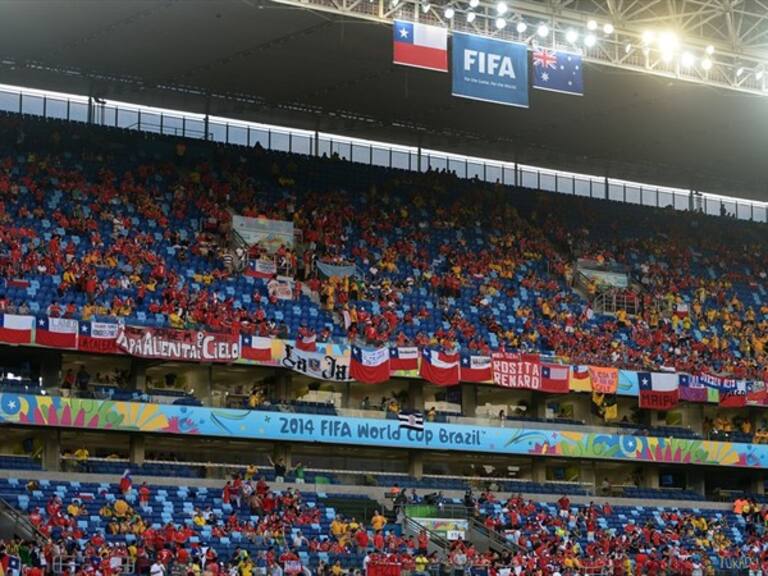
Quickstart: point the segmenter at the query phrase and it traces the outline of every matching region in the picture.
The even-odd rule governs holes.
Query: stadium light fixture
[[[537,31],[537,35],[542,38],[546,38],[549,34],[549,27],[545,24],[543,23],[538,26]]]
[[[506,27],[506,21],[504,18],[500,17],[495,19],[495,24],[496,28],[500,30],[501,30]]]
[[[713,64],[711,59],[707,58],[704,58],[701,63],[702,67],[705,71],[709,71],[712,67]]]
[[[632,49],[632,45],[631,43],[627,43],[625,46],[625,53],[628,54],[630,53]]]
[[[755,78],[758,80],[762,80],[762,79],[764,75],[764,71],[761,69],[755,73]]]
[[[743,67],[739,67],[736,72],[736,77],[740,77],[742,76],[744,72],[744,68]]]
[[[506,2],[502,1],[497,3],[496,7],[497,15],[502,16],[507,13],[508,9]]]
[[[652,44],[655,40],[656,36],[655,32],[651,30],[647,30],[643,32],[642,36],[642,40],[643,44],[648,45]]]
[[[466,15],[466,19],[467,23],[471,23],[475,21],[476,15],[474,12],[468,12]]]
[[[579,35],[577,31],[573,29],[568,29],[566,33],[566,41],[572,44],[576,43],[578,41]]]
[[[705,50],[706,54],[710,56],[714,54],[715,50],[714,46],[712,45],[708,45]]]
[[[521,34],[525,33],[527,29],[527,25],[525,22],[521,21],[517,23],[516,29],[519,34]]]
[[[584,41],[585,46],[590,48],[596,45],[597,39],[595,35],[590,33],[585,36]]]
[[[479,0],[469,0],[469,6],[474,9],[475,7],[476,9],[479,5]]]
[[[613,34],[615,30],[614,26],[610,23],[606,23],[603,27],[603,30],[604,34],[609,35]]]
[[[400,0],[391,0],[391,5],[394,9],[395,8],[399,5]]]
[[[431,6],[432,5],[428,2],[426,2],[422,4],[422,10],[425,14],[430,10]]]
[[[596,21],[594,20],[590,20],[587,22],[587,26],[588,30],[593,31],[595,31],[597,29],[598,25]]]
[[[455,10],[451,7],[448,7],[444,10],[444,14],[445,18],[449,19],[449,20],[453,18],[455,14]]]
[[[695,59],[694,55],[690,52],[687,51],[682,54],[681,59],[681,63],[684,67],[689,68],[695,64]]]

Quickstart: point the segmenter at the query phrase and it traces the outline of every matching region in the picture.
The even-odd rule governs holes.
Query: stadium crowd
[[[670,368],[693,373],[708,371],[767,380],[768,307],[765,236],[756,225],[704,216],[488,185],[437,172],[419,174],[353,165],[334,158],[306,158],[250,149],[219,147],[108,130],[82,128],[3,117],[0,123],[4,146],[0,147],[0,272],[6,287],[0,298],[0,312],[92,319],[124,319],[132,323],[297,338],[453,348],[458,344],[465,353],[485,354],[500,348],[544,351],[578,363],[607,364],[646,370]],[[296,250],[281,245],[272,258],[295,278],[291,300],[282,300],[269,278],[243,282],[248,270],[244,250],[230,247],[231,213],[293,222],[302,239]],[[577,257],[627,266],[640,313],[598,314],[573,284]],[[318,268],[323,264],[355,268],[352,276],[324,276]],[[251,261],[265,255],[258,244],[247,254]]]
[[[386,564],[414,574],[539,575],[543,576],[593,574],[621,576],[635,574],[701,576],[714,573],[715,567],[736,566],[757,572],[768,570],[768,508],[742,497],[735,501],[732,512],[706,514],[691,510],[657,509],[654,517],[641,522],[624,516],[628,508],[616,512],[610,504],[575,505],[564,495],[554,504],[535,503],[516,494],[501,502],[493,492],[482,492],[476,500],[469,491],[463,502],[488,530],[499,532],[509,544],[502,552],[480,552],[471,542],[457,538],[441,553],[430,549],[430,536],[424,531],[409,537],[377,510],[367,523],[337,513],[320,533],[321,509],[308,503],[300,490],[275,491],[262,479],[235,476],[222,487],[220,508],[190,508],[162,524],[151,524],[143,518],[151,512],[157,487],[133,486],[128,473],[118,483],[94,495],[71,494],[65,502],[59,494],[52,494],[43,508],[31,508],[29,518],[45,538],[40,543],[16,540],[5,542],[0,554],[19,555],[28,575],[41,576],[55,572],[72,576],[115,575],[135,567],[136,573],[157,576],[167,574],[249,576],[259,575],[312,574],[331,576],[365,573],[369,564]],[[107,530],[95,527],[88,514],[95,504]],[[237,535],[236,542],[219,555],[216,543],[228,542]],[[26,486],[30,492],[42,490],[34,479]],[[316,563],[308,562],[309,554],[321,557]]]

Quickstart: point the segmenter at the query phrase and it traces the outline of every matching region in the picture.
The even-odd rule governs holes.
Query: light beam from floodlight
[[[469,0],[469,6],[472,8],[476,8],[478,5],[479,7],[479,0]]]
[[[709,71],[712,67],[713,63],[711,62],[713,61],[708,58],[704,58],[701,63],[702,68],[706,71]]]
[[[566,33],[566,41],[572,44],[574,44],[578,41],[579,35],[577,31],[573,29],[568,29]]]
[[[468,12],[466,16],[466,19],[467,23],[471,23],[475,21],[476,15],[474,12]]]
[[[695,64],[695,58],[691,52],[687,52],[687,51],[682,54],[681,59],[681,63],[684,67],[689,68]]]
[[[587,24],[587,26],[588,30],[593,31],[597,29],[598,25],[596,21],[594,20],[589,20]]]
[[[506,27],[506,21],[504,18],[498,17],[500,18],[496,18],[495,23],[496,28],[500,30]]]
[[[507,13],[508,9],[506,2],[502,1],[501,1],[497,3],[496,8],[497,13],[500,17]]]
[[[706,54],[710,56],[714,54],[715,50],[714,46],[712,45],[708,45],[705,50]]]
[[[449,19],[449,20],[453,18],[455,14],[455,10],[451,7],[448,7],[444,10],[444,14],[445,18]]]
[[[584,39],[584,45],[588,47],[592,47],[596,45],[597,39],[595,35],[590,33],[590,34],[586,35]]]
[[[519,34],[521,34],[525,33],[527,29],[527,25],[525,22],[521,21],[517,23],[516,29]]]
[[[537,31],[537,35],[540,37],[544,38],[548,36],[550,31],[548,26],[543,23],[538,26]]]
[[[609,35],[613,34],[615,30],[614,26],[610,23],[606,23],[603,28],[603,30],[604,34]]]

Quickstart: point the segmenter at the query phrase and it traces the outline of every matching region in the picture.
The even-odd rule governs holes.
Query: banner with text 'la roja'
[[[499,352],[492,354],[492,371],[494,384],[501,387],[537,390],[541,390],[541,364],[539,354],[528,354]]]
[[[460,97],[526,108],[529,106],[528,84],[528,53],[526,44],[510,42],[486,37],[454,32],[453,37],[452,64],[452,95]]]

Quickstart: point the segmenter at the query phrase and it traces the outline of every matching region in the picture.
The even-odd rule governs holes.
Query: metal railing
[[[635,182],[598,175],[583,174],[396,144],[299,129],[107,100],[97,104],[89,97],[0,84],[0,111],[78,122],[90,122],[96,125],[172,136],[198,139],[249,147],[259,146],[269,150],[316,156],[335,156],[343,160],[376,166],[422,172],[447,170],[455,172],[458,177],[565,194],[661,208],[668,207],[682,211],[698,211],[715,216],[726,213],[738,219],[766,223],[768,219],[768,202],[725,196],[697,191]]]

